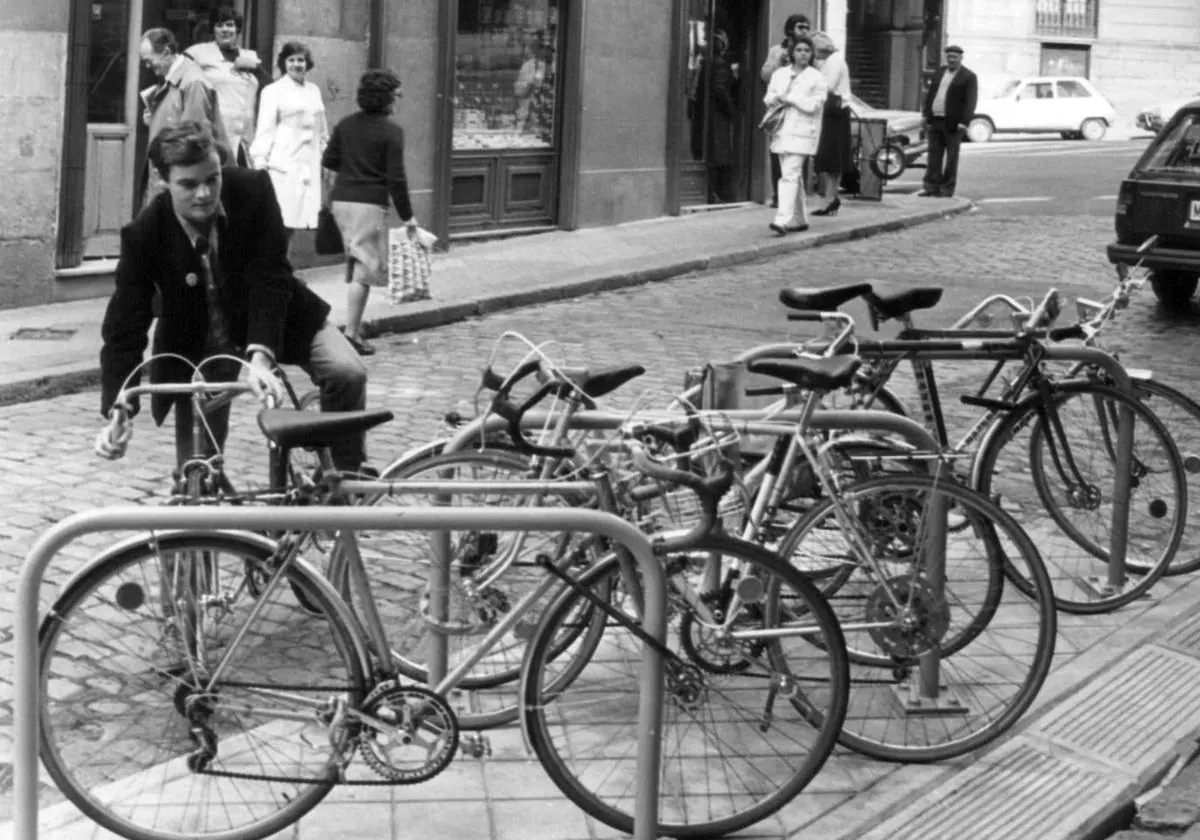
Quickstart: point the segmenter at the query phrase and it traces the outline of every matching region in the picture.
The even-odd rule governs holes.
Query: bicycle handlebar
[[[627,444],[634,468],[640,472],[663,483],[685,487],[695,493],[700,504],[701,518],[685,535],[674,537],[669,541],[671,545],[682,547],[699,538],[712,532],[718,520],[718,508],[720,500],[733,486],[735,476],[733,466],[726,461],[721,462],[719,472],[715,475],[705,478],[688,471],[671,468],[656,462],[647,455],[644,447],[638,441],[630,440]],[[646,498],[651,498],[658,493],[635,494],[635,500],[640,495]]]
[[[823,312],[817,311],[810,311],[806,312],[790,312],[786,314],[789,321],[820,322],[827,324],[836,324],[841,326],[837,335],[829,341],[823,352],[824,356],[834,356],[844,343],[853,335],[855,328],[855,321],[853,317],[845,313],[838,311]]]

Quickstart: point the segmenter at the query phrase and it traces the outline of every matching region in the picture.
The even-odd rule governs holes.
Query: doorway
[[[697,209],[742,203],[751,200],[751,180],[756,104],[762,93],[758,72],[763,60],[758,35],[761,2],[753,0],[682,0],[685,6],[682,56],[686,65],[681,76],[684,87],[682,119],[676,120],[680,133],[677,144],[677,172],[680,209]]]

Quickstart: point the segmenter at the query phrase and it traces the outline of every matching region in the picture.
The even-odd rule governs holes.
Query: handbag
[[[315,252],[319,255],[336,255],[344,252],[344,243],[339,229],[330,209],[326,208],[320,208],[318,215],[314,246]]]
[[[788,105],[787,101],[780,101],[768,107],[764,116],[758,125],[759,129],[770,135],[776,134],[782,126]],[[789,83],[785,93],[785,97],[793,85],[800,74],[795,74]]]
[[[430,276],[432,272],[431,249],[438,239],[431,232],[418,228],[406,227],[390,229],[388,236],[388,293],[390,304],[398,304],[430,299]]]

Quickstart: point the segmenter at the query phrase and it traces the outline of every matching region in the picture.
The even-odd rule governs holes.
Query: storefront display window
[[[555,144],[558,73],[558,0],[459,0],[456,58],[453,146],[454,150],[478,150],[552,148]]]

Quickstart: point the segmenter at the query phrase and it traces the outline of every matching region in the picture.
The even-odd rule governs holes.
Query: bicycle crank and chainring
[[[451,762],[459,746],[459,726],[454,710],[438,695],[421,687],[401,685],[394,680],[378,684],[365,699],[359,713],[361,730],[359,749],[367,765],[380,776],[395,784],[414,784],[426,781],[441,773]]]
[[[896,577],[877,587],[867,598],[865,621],[871,623],[885,623],[889,626],[872,628],[868,633],[883,652],[899,662],[910,660],[936,648],[945,637],[951,625],[950,608],[944,597],[939,597],[924,579],[913,580],[908,577]]]

